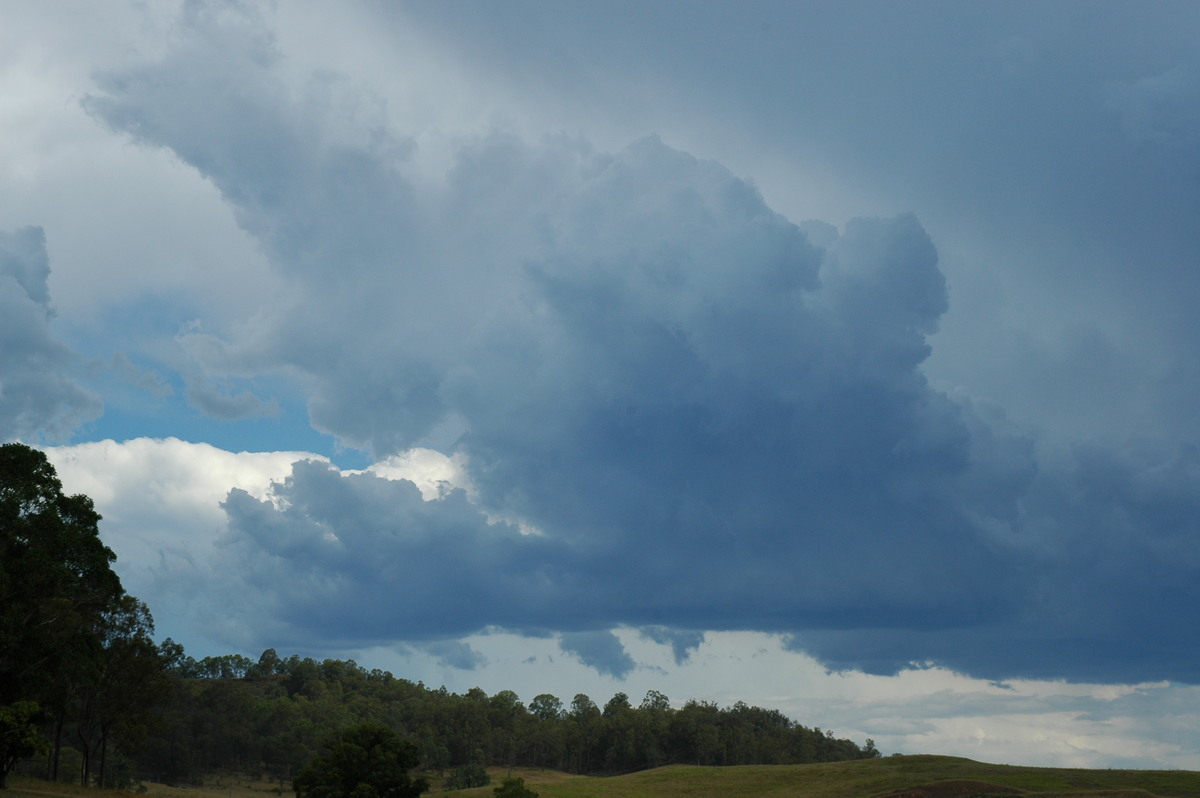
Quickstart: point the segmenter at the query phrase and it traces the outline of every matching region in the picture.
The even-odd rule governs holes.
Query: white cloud
[[[49,286],[65,326],[98,335],[97,328],[111,321],[112,309],[146,300],[189,305],[192,313],[203,312],[213,326],[250,312],[272,286],[262,255],[244,233],[237,229],[215,190],[196,171],[165,152],[131,147],[119,136],[104,131],[81,105],[97,70],[159,56],[169,44],[180,2],[149,3],[97,2],[48,13],[32,4],[10,3],[0,37],[0,178],[8,201],[0,205],[0,230],[36,224],[47,230],[47,243],[53,265]],[[130,327],[155,321],[125,318]],[[142,307],[136,316],[160,315]],[[155,330],[168,338],[178,329]],[[147,346],[141,325],[138,343]]]
[[[448,456],[435,450],[417,447],[385,458],[372,464],[366,471],[389,480],[405,479],[414,483],[419,489],[424,499],[431,500],[454,488],[466,490],[469,494],[473,491],[461,456]]]
[[[67,492],[90,495],[102,516],[101,537],[118,555],[116,569],[127,591],[147,602],[156,618],[159,636],[170,636],[195,648],[222,653],[224,648],[248,640],[237,607],[246,596],[243,587],[230,577],[223,540],[229,532],[220,504],[235,487],[259,498],[268,495],[271,484],[286,477],[294,461],[321,457],[303,452],[233,453],[206,444],[142,438],[123,442],[109,440],[46,449]]]

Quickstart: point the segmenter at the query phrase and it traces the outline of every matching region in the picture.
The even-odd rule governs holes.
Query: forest
[[[367,670],[350,661],[280,658],[270,649],[255,664],[240,656],[177,664],[173,694],[160,712],[160,729],[138,750],[137,765],[155,781],[184,781],[214,770],[258,771],[285,781],[309,760],[325,731],[367,721],[387,725],[418,746],[423,770],[438,772],[474,765],[517,765],[591,774],[627,772],[672,763],[707,765],[796,763],[856,759],[879,755],[869,741],[865,747],[795,723],[779,712],[738,703],[728,709],[693,700],[674,710],[666,696],[652,690],[637,704],[620,691],[599,707],[588,695],[575,695],[568,705],[549,693],[535,696],[526,707],[512,690],[489,695],[476,687],[461,695],[396,678],[388,672]]]
[[[247,773],[278,780],[280,791],[315,758],[328,735],[363,723],[386,726],[416,748],[422,771],[449,775],[448,784],[468,787],[487,766],[524,766],[587,774],[617,774],[674,763],[700,765],[793,764],[879,757],[872,740],[862,745],[797,723],[777,711],[737,703],[730,708],[692,700],[675,709],[666,695],[652,690],[636,703],[619,691],[602,705],[578,693],[566,704],[553,694],[536,695],[527,705],[508,689],[490,696],[477,687],[460,695],[343,660],[282,657],[269,648],[256,660],[237,654],[195,660],[170,638],[155,644],[153,618],[147,605],[125,592],[111,566],[117,556],[99,540],[98,516],[88,496],[66,496],[44,453],[20,444],[0,445],[0,788],[11,771],[104,787],[129,787],[143,780],[172,784],[194,784],[218,773]]]

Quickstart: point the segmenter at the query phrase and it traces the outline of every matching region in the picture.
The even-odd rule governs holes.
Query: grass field
[[[955,798],[962,796],[1017,794],[1101,798],[1159,796],[1163,798],[1200,798],[1200,771],[1083,770],[993,765],[962,758],[920,755],[837,763],[790,766],[691,767],[672,766],[615,777],[580,777],[553,771],[517,769],[512,774],[520,777],[543,798],[715,798],[727,796],[769,796],[777,798]],[[266,798],[277,795],[278,783],[258,782],[230,777],[200,787],[184,788],[145,784],[146,798]],[[6,798],[79,798],[96,795],[97,791],[14,777]],[[491,796],[492,786],[452,793],[463,798]],[[493,785],[498,784],[507,771],[492,770]],[[440,794],[439,783],[434,779],[432,794]]]

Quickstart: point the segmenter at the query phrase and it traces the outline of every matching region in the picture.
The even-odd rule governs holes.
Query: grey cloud
[[[140,368],[127,357],[122,351],[113,354],[108,363],[98,363],[93,365],[92,371],[98,374],[107,372],[124,382],[139,389],[147,391],[159,397],[169,396],[174,393],[173,387],[157,372],[152,370],[146,371]]]
[[[688,660],[693,652],[702,644],[706,635],[702,632],[674,630],[666,627],[652,626],[639,630],[643,636],[657,643],[671,646],[676,664],[682,664]]]
[[[798,227],[770,209],[755,187],[721,167],[647,137],[611,154],[566,136],[532,143],[499,133],[460,143],[444,186],[419,190],[403,174],[408,150],[332,129],[324,93],[285,87],[273,74],[269,41],[201,19],[165,61],[106,78],[88,106],[100,119],[150,145],[168,147],[212,179],[291,285],[286,297],[227,338],[193,335],[190,349],[213,375],[291,374],[309,391],[313,424],[382,457],[455,428],[475,492],[423,502],[414,486],[301,462],[269,502],[235,490],[225,502],[234,567],[299,635],[314,631],[349,642],[448,638],[490,627],[565,631],[564,647],[616,676],[633,667],[605,636],[614,626],[653,627],[686,655],[695,629],[752,629],[786,633],[831,664],[885,671],[934,656],[984,675],[1101,674],[1106,678],[1199,678],[1191,655],[1167,627],[1197,632],[1190,576],[1197,549],[1187,518],[1200,488],[1187,458],[1083,448],[1050,462],[1037,441],[988,405],[937,391],[922,371],[949,300],[934,242],[913,214]],[[540,533],[527,535],[488,516],[524,521]]]
[[[998,533],[997,542],[1028,551],[1029,589],[1013,616],[996,622],[936,631],[872,629],[810,630],[796,635],[791,644],[836,666],[889,674],[898,661],[934,661],[975,674],[998,677],[1017,673],[1034,677],[1121,681],[1164,677],[1194,684],[1200,680],[1200,670],[1190,658],[1191,641],[1200,631],[1200,622],[1193,611],[1200,594],[1192,576],[1200,566],[1195,519],[1200,511],[1200,460],[1193,445],[1183,445],[1171,455],[1152,450],[1137,455],[1081,444],[1063,460],[1045,466],[1023,498],[1022,519]],[[974,578],[989,579],[993,575],[981,570]]]
[[[50,305],[48,282],[50,271],[44,232],[41,227],[23,227],[12,233],[0,232],[0,273],[15,280],[28,298],[49,313]]]
[[[636,664],[626,651],[618,638],[609,631],[589,632],[567,633],[560,636],[559,644],[564,651],[577,657],[584,664],[596,669],[599,673],[621,679],[635,668]]]
[[[487,658],[467,644],[457,640],[443,640],[426,643],[422,646],[423,650],[435,657],[442,666],[455,668],[461,670],[474,670],[486,664]]]
[[[1124,132],[1136,145],[1159,148],[1167,153],[1181,155],[1196,144],[1200,129],[1200,71],[1194,63],[1180,63],[1161,73],[1115,84],[1109,89],[1108,106],[1117,116]]]
[[[233,393],[227,392],[201,379],[193,379],[188,382],[186,394],[189,402],[207,416],[225,420],[233,420],[256,417],[271,417],[279,414],[279,406],[277,400],[264,400],[248,390]]]
[[[520,13],[479,3],[468,16],[438,4],[420,5],[387,15],[460,47],[484,74],[519,74],[537,86],[539,103],[577,108],[577,81],[562,85],[563,75],[588,75],[605,101],[576,114],[597,123],[616,109],[667,135],[702,142],[760,180],[769,195],[804,206],[827,202],[802,182],[807,175],[837,175],[830,205],[854,208],[839,192],[857,193],[874,207],[914,209],[936,232],[955,299],[929,373],[942,384],[969,387],[974,395],[1003,403],[1020,422],[1099,437],[1142,424],[1148,413],[1139,401],[1127,406],[1125,392],[1098,401],[1091,385],[1035,378],[1016,349],[1032,339],[1053,352],[1075,324],[1094,324],[1132,350],[1136,367],[1125,379],[1174,400],[1152,410],[1154,420],[1198,435],[1188,398],[1200,392],[1200,358],[1189,342],[1200,339],[1200,281],[1194,279],[1195,252],[1200,251],[1200,203],[1194,154],[1200,135],[1196,30],[1200,6],[1186,3],[1157,4],[1152,11],[1128,3],[1016,2],[986,6],[938,1],[913,9],[903,4],[819,5],[759,0],[687,13],[685,3],[603,5],[583,11],[574,5],[522,3]],[[979,322],[981,303],[993,302],[992,281],[1006,289],[996,324]],[[676,35],[684,15],[690,35]],[[1075,412],[1082,404],[1090,405],[1084,421]]]
[[[50,328],[52,313],[47,283],[50,270],[43,231],[36,227],[26,227],[13,232],[0,231],[0,440],[23,438],[65,439],[79,425],[99,415],[101,404],[97,397],[83,389],[72,374],[79,365],[77,355],[55,337]]]
[[[493,523],[458,490],[426,503],[415,485],[405,480],[390,481],[367,474],[342,475],[325,462],[296,462],[288,479],[274,487],[272,497],[261,501],[234,489],[223,504],[230,526],[230,567],[259,589],[269,589],[269,612],[296,628],[352,644],[388,639],[433,640],[460,637],[492,625],[548,624],[558,615],[550,599],[578,603],[562,576],[569,568],[561,544],[523,535],[507,524]]]

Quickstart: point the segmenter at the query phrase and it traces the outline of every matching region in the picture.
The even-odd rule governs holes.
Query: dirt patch
[[[881,798],[971,798],[979,796],[991,796],[1024,794],[1023,790],[1011,787],[979,781],[967,780],[948,780],[929,784],[890,794]]]

